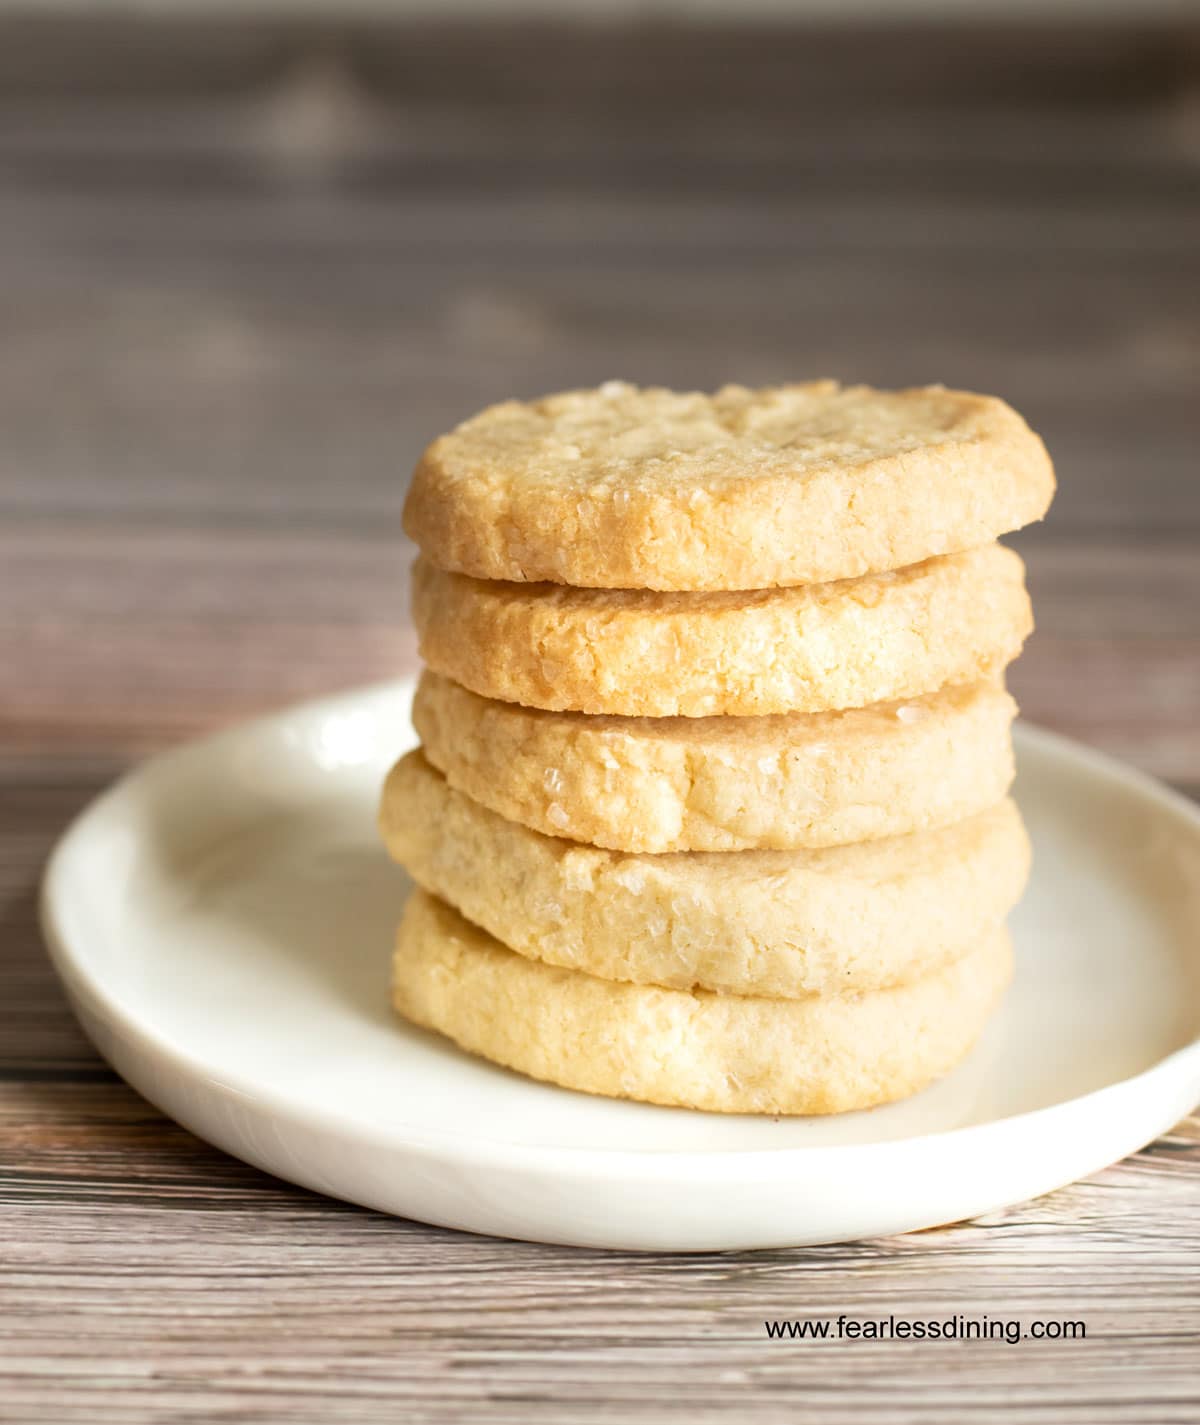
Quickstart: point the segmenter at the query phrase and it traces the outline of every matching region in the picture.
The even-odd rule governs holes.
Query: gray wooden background
[[[702,386],[826,375],[893,385],[936,380],[1003,393],[1044,433],[1062,484],[1050,523],[1016,541],[1028,560],[1040,629],[1012,679],[1027,715],[1200,789],[1200,26],[771,31],[744,28],[148,23],[8,19],[0,27],[0,1419],[19,1422],[597,1420],[1194,1421],[1200,1414],[1200,1121],[1089,1182],[992,1218],[909,1238],[790,1253],[647,1259],[482,1241],[375,1216],[294,1190],[222,1156],[165,1121],[107,1071],[76,1030],[46,967],[33,914],[40,863],[68,817],[137,755],[254,711],[413,667],[398,516],[407,474],[424,440],[489,400],[612,378]],[[953,1311],[1087,1319],[1088,1341],[1012,1346],[784,1345],[763,1339],[763,1317]]]

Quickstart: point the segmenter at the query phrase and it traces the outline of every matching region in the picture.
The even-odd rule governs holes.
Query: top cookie
[[[936,387],[890,392],[823,381],[756,390],[730,385],[711,395],[609,382],[599,388],[492,406],[429,445],[417,468],[404,511],[404,527],[432,563],[446,570],[494,580],[552,582],[583,587],[692,591],[744,590],[832,581],[895,568],[980,545],[1042,517],[1054,492],[1053,470],[1043,444],[1017,413],[1000,399]]]

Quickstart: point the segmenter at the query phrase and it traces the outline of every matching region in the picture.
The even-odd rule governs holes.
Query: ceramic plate
[[[834,1118],[807,1120],[714,1116],[596,1098],[527,1081],[398,1022],[387,1006],[388,953],[408,883],[376,844],[375,793],[389,762],[413,743],[407,682],[300,707],[154,759],[97,800],[66,833],[46,872],[42,916],[53,959],[86,1031],[117,1071],[163,1111],[222,1149],[299,1185],[395,1214],[492,1235],[623,1249],[704,1250],[822,1243],[930,1227],[1021,1201],[1104,1167],[1168,1130],[1200,1100],[1199,815],[1193,806],[1147,778],[1053,735],[1020,727],[1018,794],[1035,846],[1033,883],[1013,922],[1019,962],[1014,988],[977,1049],[952,1076],[904,1104]]]

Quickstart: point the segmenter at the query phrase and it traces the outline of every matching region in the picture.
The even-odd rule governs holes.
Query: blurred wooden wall
[[[1049,525],[1017,541],[1029,558],[1041,630],[1013,678],[1029,712],[1186,784],[1200,784],[1200,25],[812,30],[736,28],[61,22],[0,23],[0,745],[25,758],[69,754],[104,761],[272,703],[410,666],[399,511],[408,470],[426,439],[487,401],[617,377],[689,387],[831,375],[892,385],[941,381],[1003,393],[1043,432],[1058,462],[1062,488]]]

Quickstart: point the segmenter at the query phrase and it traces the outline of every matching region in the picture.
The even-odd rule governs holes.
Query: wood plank
[[[145,1422],[202,1411],[204,1418],[376,1421],[403,1418],[450,1422],[487,1407],[489,1421],[748,1418],[817,1420],[1191,1421],[1199,1399],[1193,1350],[1200,1314],[1193,1278],[1200,1126],[1194,1119],[1145,1154],[1049,1198],[953,1228],[852,1246],[677,1258],[589,1252],[474,1239],[375,1216],[286,1187],[199,1144],[116,1083],[11,1085],[0,1093],[1,1198],[10,1230],[0,1294],[0,1362],[9,1410],[64,1421]],[[1086,1341],[918,1344],[766,1341],[763,1320],[838,1316],[945,1318],[959,1311],[1028,1323],[1035,1319],[1085,1320]]]
[[[1200,424],[1193,392],[1200,327],[1200,211],[1147,215],[1135,201],[1106,212],[985,207],[973,214],[931,201],[907,211],[865,198],[736,204],[737,217],[716,217],[704,201],[534,197],[468,201],[218,200],[196,210],[149,200],[7,199],[0,191],[0,319],[9,338],[0,361],[0,427],[5,431],[0,510],[7,518],[63,517],[365,527],[396,519],[410,470],[427,440],[490,401],[612,377],[709,389],[734,376],[753,384],[822,374],[900,385],[936,380],[1005,394],[1047,438],[1061,474],[1057,527],[1108,532],[1200,530],[1200,485],[1192,477]]]
[[[189,26],[146,33],[140,59],[160,55],[166,87],[81,88],[70,47],[19,30],[0,70],[0,319],[9,338],[0,359],[0,511],[7,515],[366,527],[395,516],[409,469],[427,438],[490,400],[620,376],[690,387],[827,374],[894,385],[935,379],[1004,393],[1045,433],[1062,472],[1058,528],[1108,532],[1200,530],[1200,485],[1192,478],[1200,421],[1194,390],[1200,335],[1200,217],[1191,30],[975,33],[881,38],[644,27],[594,34],[549,26],[468,32],[437,25],[381,32],[244,29],[245,54],[217,84],[181,85],[169,58],[189,42]],[[100,27],[87,62],[121,54],[120,31]],[[208,33],[216,55],[235,56],[238,42],[218,24]]]
[[[38,925],[38,888],[42,869],[55,841],[67,824],[122,769],[121,761],[113,761],[67,771],[57,765],[52,772],[39,774],[26,764],[0,770],[0,1098],[11,1080],[102,1077],[111,1077],[82,1033],[51,970]],[[12,1165],[20,1151],[15,1143],[6,1144],[0,1135],[0,1163]],[[0,1248],[0,1281],[3,1277],[3,1252]]]
[[[867,106],[903,111],[907,105],[1061,107],[1136,106],[1186,84],[1196,68],[1195,19],[1177,6],[1079,23],[1025,11],[1018,19],[990,16],[930,23],[804,23],[746,12],[706,15],[702,24],[669,17],[623,13],[619,24],[581,23],[577,19],[520,15],[439,18],[431,13],[363,14],[352,6],[315,15],[298,8],[253,7],[236,13],[156,13],[151,5],[135,12],[19,10],[0,19],[0,93],[45,96],[224,95],[264,82],[314,51],[341,54],[373,92],[411,94],[430,104],[442,104],[449,88],[457,101],[491,109],[535,105],[609,113],[616,98],[625,111],[702,110],[749,103],[773,115]]]

